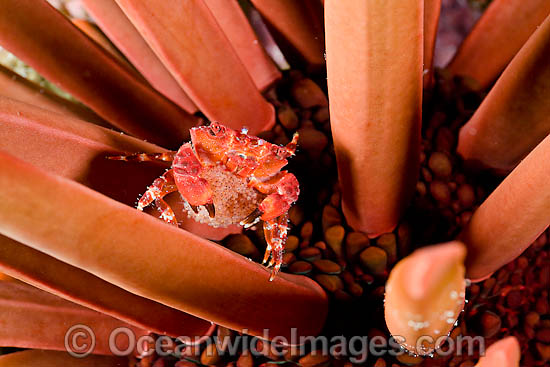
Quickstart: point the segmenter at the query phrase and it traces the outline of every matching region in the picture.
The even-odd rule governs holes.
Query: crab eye
[[[220,131],[220,125],[214,122],[212,122],[209,127],[209,133],[214,136]]]
[[[284,147],[274,145],[272,148],[272,153],[276,155],[278,158],[285,159],[288,157],[288,153]]]

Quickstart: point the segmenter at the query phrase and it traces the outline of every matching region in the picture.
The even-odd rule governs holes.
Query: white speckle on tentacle
[[[416,322],[412,320],[409,320],[408,322],[408,326],[412,327],[415,331],[428,327],[430,325],[429,321],[421,322]]]

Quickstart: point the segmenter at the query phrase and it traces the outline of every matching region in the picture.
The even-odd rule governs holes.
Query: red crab
[[[171,167],[150,186],[140,199],[136,207],[140,211],[154,202],[162,219],[171,224],[178,226],[175,214],[172,209],[163,199],[166,195],[178,191],[184,199],[188,215],[199,221],[215,226],[225,226],[238,223],[247,228],[262,220],[267,247],[263,260],[263,264],[271,257],[268,267],[273,266],[270,281],[278,272],[282,263],[282,256],[287,236],[288,209],[297,200],[299,193],[299,183],[292,173],[280,170],[288,163],[287,158],[294,155],[299,133],[294,134],[292,141],[285,146],[275,145],[257,137],[248,135],[245,128],[240,133],[217,123],[190,129],[191,141],[182,145],[177,152],[153,153],[143,153],[121,156],[113,156],[108,159],[128,161],[157,161],[172,162]]]

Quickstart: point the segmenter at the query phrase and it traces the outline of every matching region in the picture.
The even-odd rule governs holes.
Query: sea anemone
[[[0,67],[0,342],[0,366],[70,365],[79,366],[240,366],[296,365],[453,366],[546,366],[550,360],[550,248],[547,230],[550,220],[550,3],[546,0],[472,1],[470,5],[450,0],[300,0],[146,0],[4,0],[0,14],[0,57],[9,68]],[[299,179],[301,196],[289,213],[289,230],[282,272],[269,282],[269,271],[258,263],[265,244],[261,228],[213,228],[194,220],[177,194],[169,198],[181,227],[177,228],[134,208],[137,198],[167,167],[154,163],[116,162],[108,156],[174,150],[189,139],[189,129],[210,121],[241,129],[275,144],[287,144],[295,132],[299,132],[298,150],[287,168]],[[449,62],[441,61],[465,27],[460,17],[475,10],[481,16]],[[249,213],[254,200],[246,200],[240,209]],[[235,183],[224,180],[224,195]],[[331,345],[316,344],[316,336]]]

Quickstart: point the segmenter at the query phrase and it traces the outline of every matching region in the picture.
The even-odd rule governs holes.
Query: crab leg
[[[289,157],[295,155],[296,150],[299,137],[299,133],[297,132],[296,131],[293,135],[292,140],[285,146],[283,148],[288,156],[286,157]]]
[[[279,271],[282,264],[282,261],[284,249],[284,244],[286,243],[288,227],[288,214],[284,214],[276,218],[264,221],[264,233],[267,246],[263,261],[264,264],[271,255],[271,260],[267,266],[269,267],[273,266],[269,281],[270,280],[271,282]]]
[[[172,162],[176,153],[177,152],[171,151],[160,153],[139,153],[128,155],[111,156],[107,157],[107,159],[133,162],[154,161]]]
[[[245,227],[243,228],[248,228],[252,226],[258,222],[262,213],[257,207],[255,210],[251,212],[248,216],[239,223],[241,225]]]
[[[166,222],[173,225],[178,226],[178,225],[174,211],[171,208],[162,198],[156,198],[155,201],[155,205],[160,213],[160,218]]]
[[[170,207],[162,198],[168,194],[177,191],[177,188],[174,179],[173,170],[170,169],[164,173],[161,177],[157,178],[140,199],[136,208],[141,211],[154,201],[161,214],[160,216],[164,221],[177,226],[178,225],[173,211]]]

